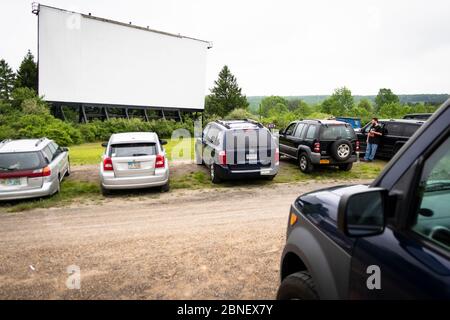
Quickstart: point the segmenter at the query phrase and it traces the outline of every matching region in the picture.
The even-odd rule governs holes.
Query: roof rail
[[[13,140],[11,139],[5,139],[0,142],[0,146],[2,146],[7,143]]]
[[[42,142],[48,138],[45,137],[41,137],[43,138],[39,138],[35,145],[36,148],[41,142]]]
[[[247,119],[249,118],[245,119],[244,120],[251,123],[252,123],[256,125],[260,128],[261,128],[265,127],[259,122],[255,120],[251,119]]]
[[[215,122],[227,128],[228,129],[230,129],[230,126],[223,121],[221,120],[215,120]]]

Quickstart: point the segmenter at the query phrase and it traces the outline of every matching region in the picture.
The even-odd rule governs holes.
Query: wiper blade
[[[425,191],[435,191],[446,190],[450,189],[450,181],[448,182],[437,182],[429,184],[428,183],[425,187]]]
[[[141,153],[137,153],[139,154],[133,154],[133,156],[149,156],[149,154]]]
[[[0,170],[10,171],[14,170],[14,169],[6,167],[0,167]]]

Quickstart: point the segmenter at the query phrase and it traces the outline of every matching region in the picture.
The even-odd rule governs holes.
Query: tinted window
[[[156,143],[129,143],[127,144],[117,144],[111,146],[110,155],[113,157],[130,157],[135,156],[133,157],[143,156],[156,155]]]
[[[35,152],[24,152],[22,153],[0,153],[0,171],[25,170],[41,168],[42,166],[42,162],[39,153]]]
[[[308,128],[306,136],[306,139],[311,139],[315,138],[315,134],[316,134],[317,127],[313,125],[310,125]]]
[[[343,139],[352,140],[356,139],[356,137],[354,131],[350,126],[338,125],[331,125],[327,126],[323,126],[322,128],[321,135],[321,139],[326,140],[334,140]]]
[[[450,202],[450,138],[448,138],[425,162],[419,186],[419,196],[421,199],[417,220],[413,230],[438,245],[450,250],[450,210],[448,209]]]
[[[403,132],[404,136],[409,137],[411,136],[418,130],[419,126],[415,125],[406,125],[404,126],[404,130]]]
[[[289,125],[286,130],[285,133],[287,135],[293,135],[294,130],[296,125],[296,123],[292,123],[294,124]]]
[[[295,131],[295,135],[294,133],[295,136],[300,138],[304,127],[305,127],[305,124],[301,123],[297,126],[297,127]]]
[[[386,135],[390,135],[399,136],[403,135],[403,129],[404,125],[397,123],[387,123],[384,127],[384,134]]]

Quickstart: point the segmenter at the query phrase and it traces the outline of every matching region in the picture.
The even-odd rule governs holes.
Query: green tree
[[[288,102],[285,98],[278,96],[269,96],[264,98],[261,102],[261,106],[260,111],[261,109],[261,115],[266,116],[268,116],[271,109],[277,107],[277,110],[288,110]],[[286,108],[282,108],[278,105],[282,105]]]
[[[215,86],[211,89],[211,93],[207,99],[206,97],[205,112],[208,114],[215,114],[223,117],[228,114],[233,110],[239,108],[247,109],[248,103],[245,95],[242,94],[242,89],[238,85],[235,76],[230,73],[229,67],[225,65],[220,72],[218,78],[215,82]]]
[[[26,87],[32,89],[37,92],[37,82],[38,74],[37,65],[32,54],[29,49],[21,64],[17,73],[16,81],[15,86],[17,88],[22,87]]]
[[[365,109],[369,114],[373,112],[373,109],[371,104],[369,100],[367,99],[364,99],[360,100],[357,106],[357,107],[361,109]]]
[[[399,97],[393,93],[391,89],[385,88],[381,88],[378,93],[375,99],[376,111],[378,112],[383,105],[388,104],[395,103],[399,103]]]
[[[331,113],[336,116],[342,115],[346,115],[352,108],[354,104],[353,96],[352,96],[351,92],[348,88],[344,87],[339,88],[335,89],[331,97],[332,101],[332,106]]]
[[[14,72],[12,70],[4,59],[0,60],[0,99],[7,100],[9,100],[14,86],[15,76]]]

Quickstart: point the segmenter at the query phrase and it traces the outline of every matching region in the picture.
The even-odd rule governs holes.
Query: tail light
[[[320,142],[316,142],[315,144],[314,142],[314,152],[319,153],[320,153]]]
[[[220,151],[219,154],[218,160],[220,165],[225,165],[227,160],[226,157],[226,152],[224,151]]]
[[[357,139],[356,144],[356,151],[359,151],[360,149],[360,143]]]
[[[279,165],[279,148],[276,148],[275,150],[275,154],[274,159],[275,165]]]
[[[103,160],[103,167],[104,171],[111,171],[113,170],[113,166],[112,159],[108,157]]]
[[[157,156],[156,154],[155,168],[164,168],[165,166],[165,160],[164,155],[160,154],[158,154]]]
[[[17,178],[28,177],[26,178],[43,177],[49,176],[51,175],[51,171],[50,167],[46,166],[46,167],[40,169],[32,170],[24,170],[9,172],[1,172],[0,174],[0,178]]]

